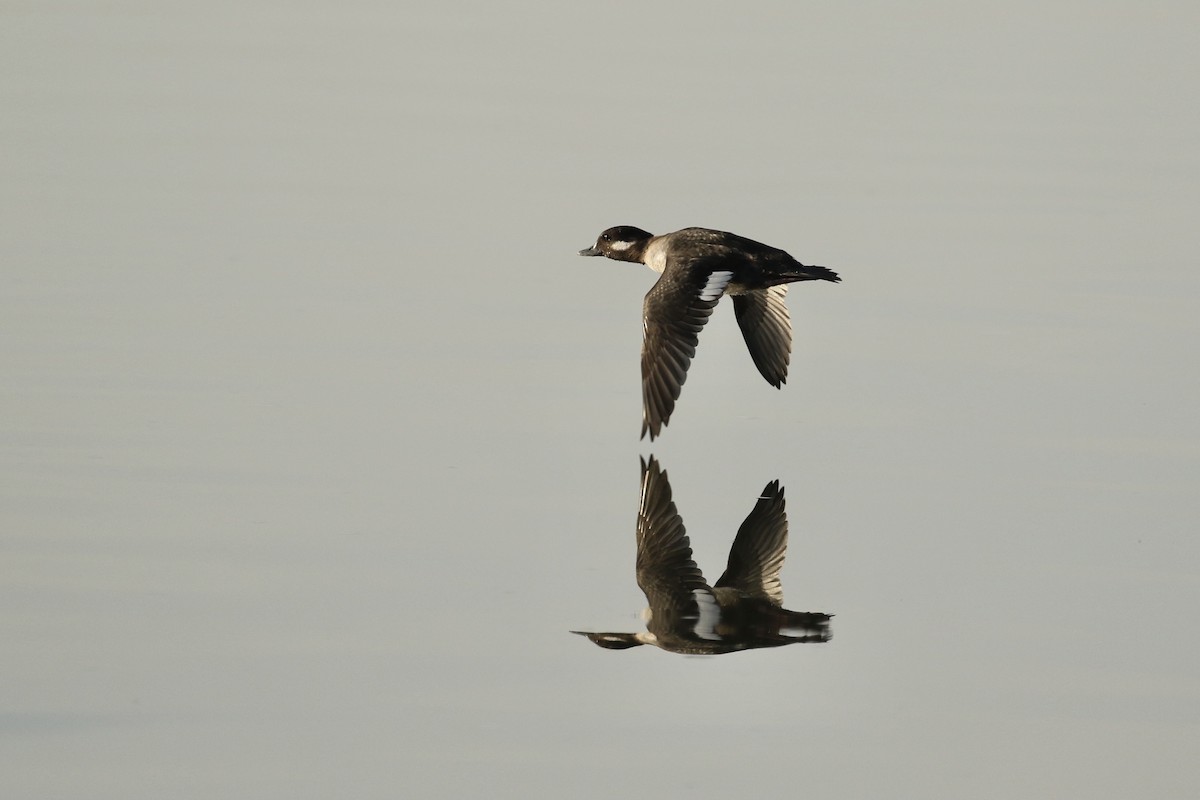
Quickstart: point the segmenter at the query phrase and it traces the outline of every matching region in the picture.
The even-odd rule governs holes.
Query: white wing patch
[[[717,627],[720,621],[720,608],[714,596],[708,590],[696,589],[693,593],[699,612],[697,621],[693,629],[695,634],[699,637],[708,640],[718,640],[722,638],[717,631]]]
[[[700,299],[706,301],[710,301],[720,297],[726,287],[730,282],[733,275],[732,271],[713,271],[709,276],[707,281],[700,294]]]

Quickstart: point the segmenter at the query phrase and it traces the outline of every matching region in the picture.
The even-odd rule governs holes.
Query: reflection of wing
[[[783,594],[779,575],[786,555],[788,528],[783,490],[777,480],[767,484],[754,508],[742,524],[731,548],[726,571],[715,584],[716,588],[729,587],[746,596],[762,598],[777,606],[782,606]]]
[[[647,623],[648,630],[660,638],[667,635],[716,638],[715,627],[719,615],[715,599],[694,560],[682,520],[672,500],[671,490],[666,474],[652,457],[648,464],[644,461],[642,465],[643,477],[637,527],[637,580],[649,603],[651,616]]]
[[[782,284],[766,289],[733,296],[735,314],[751,356],[756,366],[767,381],[778,388],[786,379],[790,356],[792,335],[789,314],[785,301],[787,285]]]
[[[720,268],[720,263],[708,258],[686,268],[668,268],[644,298],[644,339],[642,353],[642,374],[644,417],[642,436],[649,432],[652,441],[659,434],[671,415],[696,349],[699,334],[732,277],[732,271]]]

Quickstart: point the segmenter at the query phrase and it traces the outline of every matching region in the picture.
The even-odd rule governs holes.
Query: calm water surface
[[[1197,13],[1191,4],[1010,4],[1004,8],[768,5],[684,15],[667,3],[573,9],[477,4],[434,10],[367,2],[348,5],[12,4],[0,13],[0,192],[4,289],[0,294],[0,635],[6,643],[0,694],[0,787],[8,798],[558,797],[795,795],[844,798],[1193,797],[1200,793],[1200,646],[1190,624],[1200,600],[1196,232],[1200,200]],[[642,267],[574,256],[616,223],[662,232],[693,224],[737,231],[839,271],[844,284],[796,287],[789,299],[797,337],[789,385],[775,392],[758,377],[727,306],[709,323],[672,424],[656,443],[638,442],[641,298],[655,277]],[[569,630],[637,631],[644,599],[632,575],[640,455],[665,464],[699,564],[716,574],[751,500],[773,479],[786,486],[793,541],[782,577],[790,607],[836,612],[832,642],[699,658],[646,649],[605,653]]]

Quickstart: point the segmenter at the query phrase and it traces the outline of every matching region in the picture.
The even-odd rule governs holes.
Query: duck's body
[[[672,500],[671,488],[665,472],[652,457],[649,463],[642,461],[642,487],[637,529],[637,581],[648,600],[647,631],[636,633],[601,633],[574,631],[606,649],[622,649],[648,644],[671,652],[709,655],[806,642],[829,641],[829,614],[791,611],[782,607],[782,589],[779,576],[786,555],[788,528],[783,490],[777,480],[769,483],[740,528],[730,551],[727,569],[711,588],[694,561],[685,528]]]
[[[732,295],[736,316],[754,363],[767,381],[778,388],[786,381],[791,348],[791,324],[785,300],[788,283],[811,280],[841,281],[836,273],[825,267],[803,265],[784,251],[731,233],[695,227],[657,236],[631,226],[621,226],[604,230],[593,247],[580,251],[580,255],[597,256],[643,264],[661,275],[644,300],[644,340],[642,356],[644,415],[642,435],[658,436],[671,415],[695,351],[699,333],[722,295]]]

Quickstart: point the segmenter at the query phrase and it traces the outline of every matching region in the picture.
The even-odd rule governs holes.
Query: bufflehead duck
[[[662,275],[643,300],[644,338],[641,361],[644,415],[642,437],[649,433],[651,441],[662,432],[676,404],[702,329],[723,293],[732,295],[736,317],[754,363],[765,379],[778,389],[786,380],[792,340],[790,319],[785,300],[788,283],[811,280],[841,281],[838,275],[827,267],[803,265],[784,251],[731,233],[695,227],[657,236],[632,226],[617,226],[601,232],[594,246],[580,251],[582,256],[605,256],[615,260],[641,263]]]
[[[693,559],[689,538],[675,506],[666,473],[652,456],[649,463],[642,459],[642,483],[637,525],[637,582],[648,600],[647,631],[636,633],[572,631],[607,649],[625,649],[646,644],[677,653],[709,655],[807,642],[825,642],[830,639],[829,614],[782,609],[783,594],[779,576],[786,555],[788,528],[783,489],[777,480],[767,484],[754,507],[740,527],[731,548],[725,572],[711,588]]]

